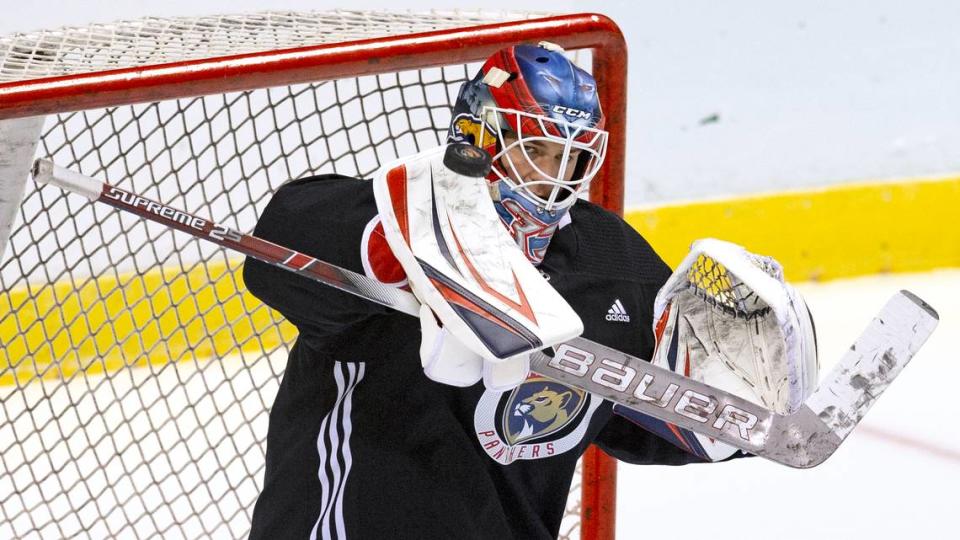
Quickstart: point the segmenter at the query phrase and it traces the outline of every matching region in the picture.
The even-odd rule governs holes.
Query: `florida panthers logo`
[[[503,464],[508,464],[518,459],[539,459],[565,452],[578,446],[581,442],[594,412],[602,401],[585,392],[533,374],[524,384],[508,392],[487,391],[479,401],[475,414],[475,425],[479,442],[491,458]]]
[[[546,381],[541,389],[522,399],[518,395],[511,396],[512,413],[504,417],[506,424],[503,429],[508,443],[514,444],[553,433],[563,428],[578,413],[584,402],[584,392],[553,383],[554,388]],[[514,394],[520,392],[525,395],[537,386],[531,384],[526,384],[514,390]]]

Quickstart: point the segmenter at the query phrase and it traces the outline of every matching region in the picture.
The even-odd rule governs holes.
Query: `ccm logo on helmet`
[[[588,351],[564,343],[557,348],[555,356],[548,363],[549,368],[538,372],[551,377],[551,369],[559,373],[559,379],[587,379],[599,384],[627,401],[634,400],[647,403],[662,409],[669,409],[686,418],[711,427],[715,433],[720,434],[727,431],[747,442],[751,442],[751,431],[759,421],[757,416],[733,405],[719,403],[716,398],[672,383],[665,385],[656,383],[656,377],[653,372],[624,365],[612,359],[599,357]]]
[[[590,119],[592,115],[590,112],[588,112],[572,108],[559,105],[554,105],[552,108],[553,112],[559,113],[564,115],[573,117],[577,119]]]

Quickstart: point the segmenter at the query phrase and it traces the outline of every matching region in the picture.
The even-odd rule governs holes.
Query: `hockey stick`
[[[917,296],[902,290],[886,304],[825,380],[796,413],[782,416],[744,399],[651,364],[643,360],[583,338],[576,338],[546,351],[533,353],[531,367],[539,374],[587,391],[651,416],[728,443],[743,450],[792,467],[805,468],[824,462],[838,447],[931,334],[938,322],[937,313]],[[54,165],[48,160],[36,160],[32,174],[39,184],[51,183],[72,192],[190,234],[416,317],[419,305],[412,293],[381,284],[367,277],[270,242],[231,229]]]

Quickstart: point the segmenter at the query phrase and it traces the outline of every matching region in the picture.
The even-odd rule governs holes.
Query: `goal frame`
[[[626,137],[627,47],[621,31],[611,19],[601,14],[581,13],[361,40],[277,50],[4,83],[0,83],[0,122],[44,115],[264,88],[480,61],[500,48],[520,42],[552,41],[569,50],[590,49],[593,73],[598,83],[599,97],[608,119],[606,127],[610,134],[605,165],[590,186],[590,199],[616,214],[623,214]],[[583,457],[580,537],[603,540],[615,538],[616,461],[592,446]],[[6,231],[0,226],[0,255],[6,242]],[[6,201],[16,207],[20,200]],[[17,190],[13,195],[18,198],[23,191]]]

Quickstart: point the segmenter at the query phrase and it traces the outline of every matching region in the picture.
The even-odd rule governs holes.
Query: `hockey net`
[[[613,69],[622,39],[606,20],[595,16],[540,17],[523,13],[374,13],[340,11],[316,13],[278,13],[190,19],[149,19],[0,37],[0,151],[12,156],[0,170],[0,248],[0,537],[245,537],[249,531],[250,515],[263,475],[267,417],[296,330],[245,292],[238,273],[241,258],[195,239],[24,180],[33,156],[49,157],[58,164],[242,230],[250,230],[273,191],[285,180],[323,172],[365,176],[385,162],[441,143],[459,87],[489,52],[513,42],[549,40],[584,52],[604,86],[604,109],[623,114],[623,73]],[[612,538],[611,464],[591,451],[583,475],[575,478],[561,537]],[[611,166],[592,188],[591,197],[617,211],[622,203],[622,147],[611,134]],[[403,41],[411,33],[428,38]]]

